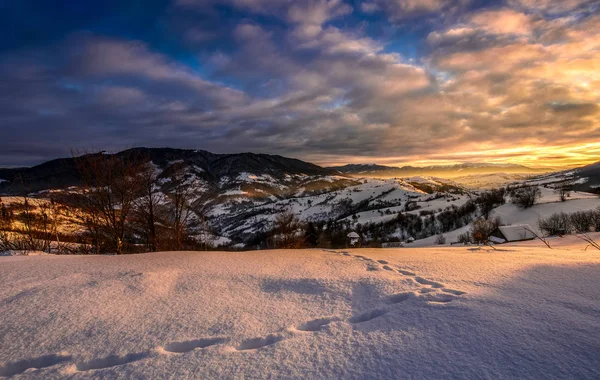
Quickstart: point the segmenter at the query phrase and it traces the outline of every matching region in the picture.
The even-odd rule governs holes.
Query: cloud
[[[372,13],[381,12],[385,13],[390,20],[397,21],[408,19],[415,16],[437,14],[444,12],[452,12],[461,8],[470,2],[467,0],[382,0],[368,0],[361,3],[361,10],[366,13]]]
[[[533,23],[530,16],[510,9],[501,9],[499,10],[485,11],[474,14],[469,21],[480,29],[492,34],[505,34],[528,35],[532,33]]]
[[[510,3],[502,8],[467,9],[467,2],[431,1],[370,1],[352,4],[361,7],[357,12],[340,0],[289,1],[285,0],[222,0],[218,8],[214,0],[178,0],[170,20],[178,20],[181,11],[186,14],[185,27],[175,28],[186,41],[196,40],[184,50],[148,39],[80,32],[46,46],[11,52],[0,55],[0,124],[9,126],[0,130],[0,150],[15,152],[15,161],[29,149],[32,160],[69,154],[69,150],[91,141],[100,149],[117,149],[139,145],[202,148],[219,152],[248,151],[283,154],[326,163],[352,161],[440,163],[450,160],[509,160],[535,163],[534,154],[569,158],[580,161],[587,155],[575,147],[600,138],[600,35],[600,16],[579,11],[587,6],[583,1],[573,8],[577,13],[557,14],[545,3]],[[398,22],[405,23],[407,33],[426,26],[425,36],[404,40],[405,35],[373,33],[384,22],[386,30],[398,31]],[[353,19],[363,12],[381,12],[372,25]],[[440,22],[411,24],[411,17],[435,17]],[[208,12],[213,24],[226,25],[217,31],[201,22]],[[463,9],[456,17],[442,17],[442,13]],[[43,142],[59,140],[63,146],[49,146]],[[416,53],[410,59],[403,54],[413,49]],[[591,146],[588,157],[600,148]]]

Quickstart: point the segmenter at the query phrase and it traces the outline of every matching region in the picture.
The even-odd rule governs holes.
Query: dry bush
[[[571,219],[568,214],[563,212],[561,213],[555,213],[550,216],[546,218],[540,218],[538,221],[538,226],[540,230],[544,232],[547,236],[564,235],[569,233],[571,229]]]

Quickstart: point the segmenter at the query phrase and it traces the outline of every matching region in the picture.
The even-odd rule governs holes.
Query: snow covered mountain
[[[441,192],[441,196],[432,197],[438,199],[449,192],[463,193],[463,189],[450,181],[427,177],[411,177],[400,179],[353,178],[336,171],[298,160],[277,156],[247,153],[235,154],[215,154],[204,151],[190,150],[138,148],[114,154],[99,153],[101,157],[114,157],[121,158],[140,157],[151,162],[156,169],[157,191],[165,195],[173,191],[172,180],[175,175],[179,176],[190,192],[193,209],[198,211],[217,236],[217,243],[244,244],[258,235],[265,234],[272,229],[277,215],[290,210],[302,221],[313,221],[344,220],[350,217],[357,218],[365,212],[376,212],[390,219],[406,207],[426,208],[432,193]],[[5,181],[0,184],[0,194],[12,195],[26,193],[42,198],[55,189],[68,188],[75,193],[82,182],[74,159],[59,159],[32,168],[14,169],[0,171],[0,175]]]
[[[516,164],[490,163],[461,163],[463,164],[449,165],[428,166],[422,167],[408,166],[396,167],[371,164],[355,164],[328,168],[353,176],[368,176],[378,178],[386,178],[416,176],[435,176],[445,178],[451,178],[462,177],[472,175],[484,175],[501,173],[510,174],[539,174],[549,171],[545,169],[538,169]]]

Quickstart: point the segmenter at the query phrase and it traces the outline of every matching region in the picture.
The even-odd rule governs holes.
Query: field
[[[540,248],[540,242],[500,246],[497,251],[479,247],[335,250],[285,250],[238,252],[167,252],[119,256],[34,256],[0,257],[0,363],[0,376],[19,378],[285,378],[297,379],[442,378],[561,378],[596,379],[600,376],[600,251],[585,248],[582,242],[572,237],[552,240],[557,249]]]

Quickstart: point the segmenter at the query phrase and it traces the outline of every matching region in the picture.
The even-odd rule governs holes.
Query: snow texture
[[[584,249],[582,242],[572,237],[562,239],[560,249],[548,250],[535,241],[522,245],[503,245],[498,251],[480,247],[331,250],[287,250],[240,252],[168,252],[121,256],[24,256],[0,257],[0,376],[28,379],[131,378],[172,378],[401,379],[561,378],[598,379],[600,372],[600,253]]]

